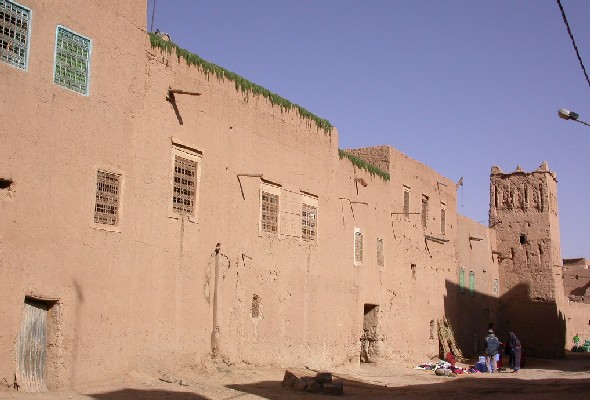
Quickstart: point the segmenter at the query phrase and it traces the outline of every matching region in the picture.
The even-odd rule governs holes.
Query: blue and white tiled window
[[[8,0],[0,0],[0,60],[23,70],[27,70],[28,66],[28,59],[30,35],[31,10],[12,1]]]
[[[91,40],[72,31],[62,26],[58,26],[56,34],[55,60],[54,73],[54,82],[59,85],[87,96],[89,92],[89,80],[91,49]]]

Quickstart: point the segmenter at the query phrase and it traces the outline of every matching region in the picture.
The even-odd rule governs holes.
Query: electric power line
[[[150,32],[153,32],[154,19],[155,15],[156,3],[157,0],[153,0],[152,11],[151,19]]]
[[[564,23],[565,23],[568,33],[570,37],[577,56],[582,69],[589,85],[590,87],[590,79],[587,73],[579,52],[572,33],[563,7],[561,3],[561,0],[557,0],[558,5],[561,11]]]

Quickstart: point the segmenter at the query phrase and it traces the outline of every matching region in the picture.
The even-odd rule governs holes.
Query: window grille
[[[263,232],[278,233],[278,218],[279,200],[279,196],[263,191],[262,194],[262,204],[261,202],[262,219],[261,224]]]
[[[174,171],[173,196],[173,208],[174,212],[184,215],[194,215],[196,192],[196,176],[197,162],[179,156],[175,156]]]
[[[460,293],[464,293],[465,291],[465,268],[461,267],[460,272],[459,279],[459,283]]]
[[[384,250],[383,239],[377,239],[377,266],[382,267],[384,266]]]
[[[303,240],[310,241],[315,241],[317,236],[317,208],[303,203],[302,210],[302,236]]]
[[[355,262],[360,263],[363,261],[363,236],[360,230],[356,230],[354,235],[354,250]]]
[[[428,198],[427,196],[423,196],[422,199],[422,214],[421,212],[422,224],[423,228],[426,228],[427,226],[428,212]]]
[[[409,218],[410,208],[410,203],[409,205],[410,199],[410,193],[409,188],[404,187],[403,207],[403,211],[406,218]]]
[[[96,223],[116,226],[118,222],[119,194],[120,188],[120,175],[103,171],[97,171],[97,182],[96,199],[94,217],[94,222]]]
[[[445,204],[441,205],[441,209],[440,213],[441,213],[440,217],[441,229],[441,234],[444,235],[446,234],[446,209],[444,205]]]
[[[31,11],[28,9],[9,0],[0,0],[0,60],[21,69],[27,70],[28,64],[28,52],[30,33],[30,29]]]
[[[89,75],[91,44],[91,40],[58,25],[56,37],[54,82],[59,85],[82,94],[87,95],[89,86]]]
[[[474,271],[470,271],[469,276],[469,292],[471,296],[473,296],[475,291],[475,273]]]
[[[497,298],[499,294],[499,281],[500,280],[496,279],[494,281],[493,291],[496,296]]]

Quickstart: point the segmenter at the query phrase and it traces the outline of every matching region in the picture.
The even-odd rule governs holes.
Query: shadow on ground
[[[164,399],[177,400],[212,400],[207,397],[202,396],[194,393],[186,392],[169,391],[159,390],[148,390],[126,389],[116,391],[97,394],[92,394],[86,395],[91,398],[99,400],[160,400]]]
[[[467,377],[449,378],[441,377],[441,383],[411,385],[396,387],[389,387],[351,380],[343,379],[344,385],[344,397],[351,399],[396,399],[413,400],[433,398],[471,399],[498,398],[498,395],[513,395],[521,399],[539,400],[558,399],[588,399],[588,388],[590,384],[590,378],[575,379],[520,380],[515,378],[495,379],[475,378]],[[276,400],[305,396],[309,398],[327,398],[323,394],[297,393],[282,387],[280,381],[264,381],[253,384],[239,385],[228,385],[228,387],[241,392],[258,396],[263,399]]]
[[[477,374],[454,377],[436,377],[429,372],[397,377],[393,371],[390,375],[370,375],[369,382],[358,379],[346,379],[334,374],[334,378],[344,381],[344,398],[352,400],[371,399],[396,399],[413,400],[435,398],[447,398],[457,400],[483,399],[496,400],[500,397],[518,398],[520,400],[588,400],[590,384],[590,353],[567,353],[567,359],[555,360],[531,359],[527,360],[527,368],[517,375],[506,372],[491,375],[485,374]],[[188,391],[124,389],[105,393],[87,394],[89,398],[99,400],[159,400],[163,399],[186,400],[224,400],[256,397],[261,399],[274,400],[301,399],[325,399],[330,397],[320,394],[295,392],[281,385],[282,375],[279,380],[267,380],[244,384],[233,384],[225,385],[225,389],[233,389],[234,393],[228,393],[219,386],[212,391],[201,394]],[[547,378],[546,371],[556,371]]]

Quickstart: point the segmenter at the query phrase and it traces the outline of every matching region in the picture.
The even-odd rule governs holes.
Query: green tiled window
[[[55,59],[54,74],[54,82],[58,85],[82,94],[88,95],[89,91],[89,80],[91,49],[91,40],[85,37],[75,33],[64,27],[58,25],[56,35]]]
[[[28,67],[28,60],[30,33],[31,10],[12,1],[8,0],[0,0],[0,60],[21,69],[26,70]]]

